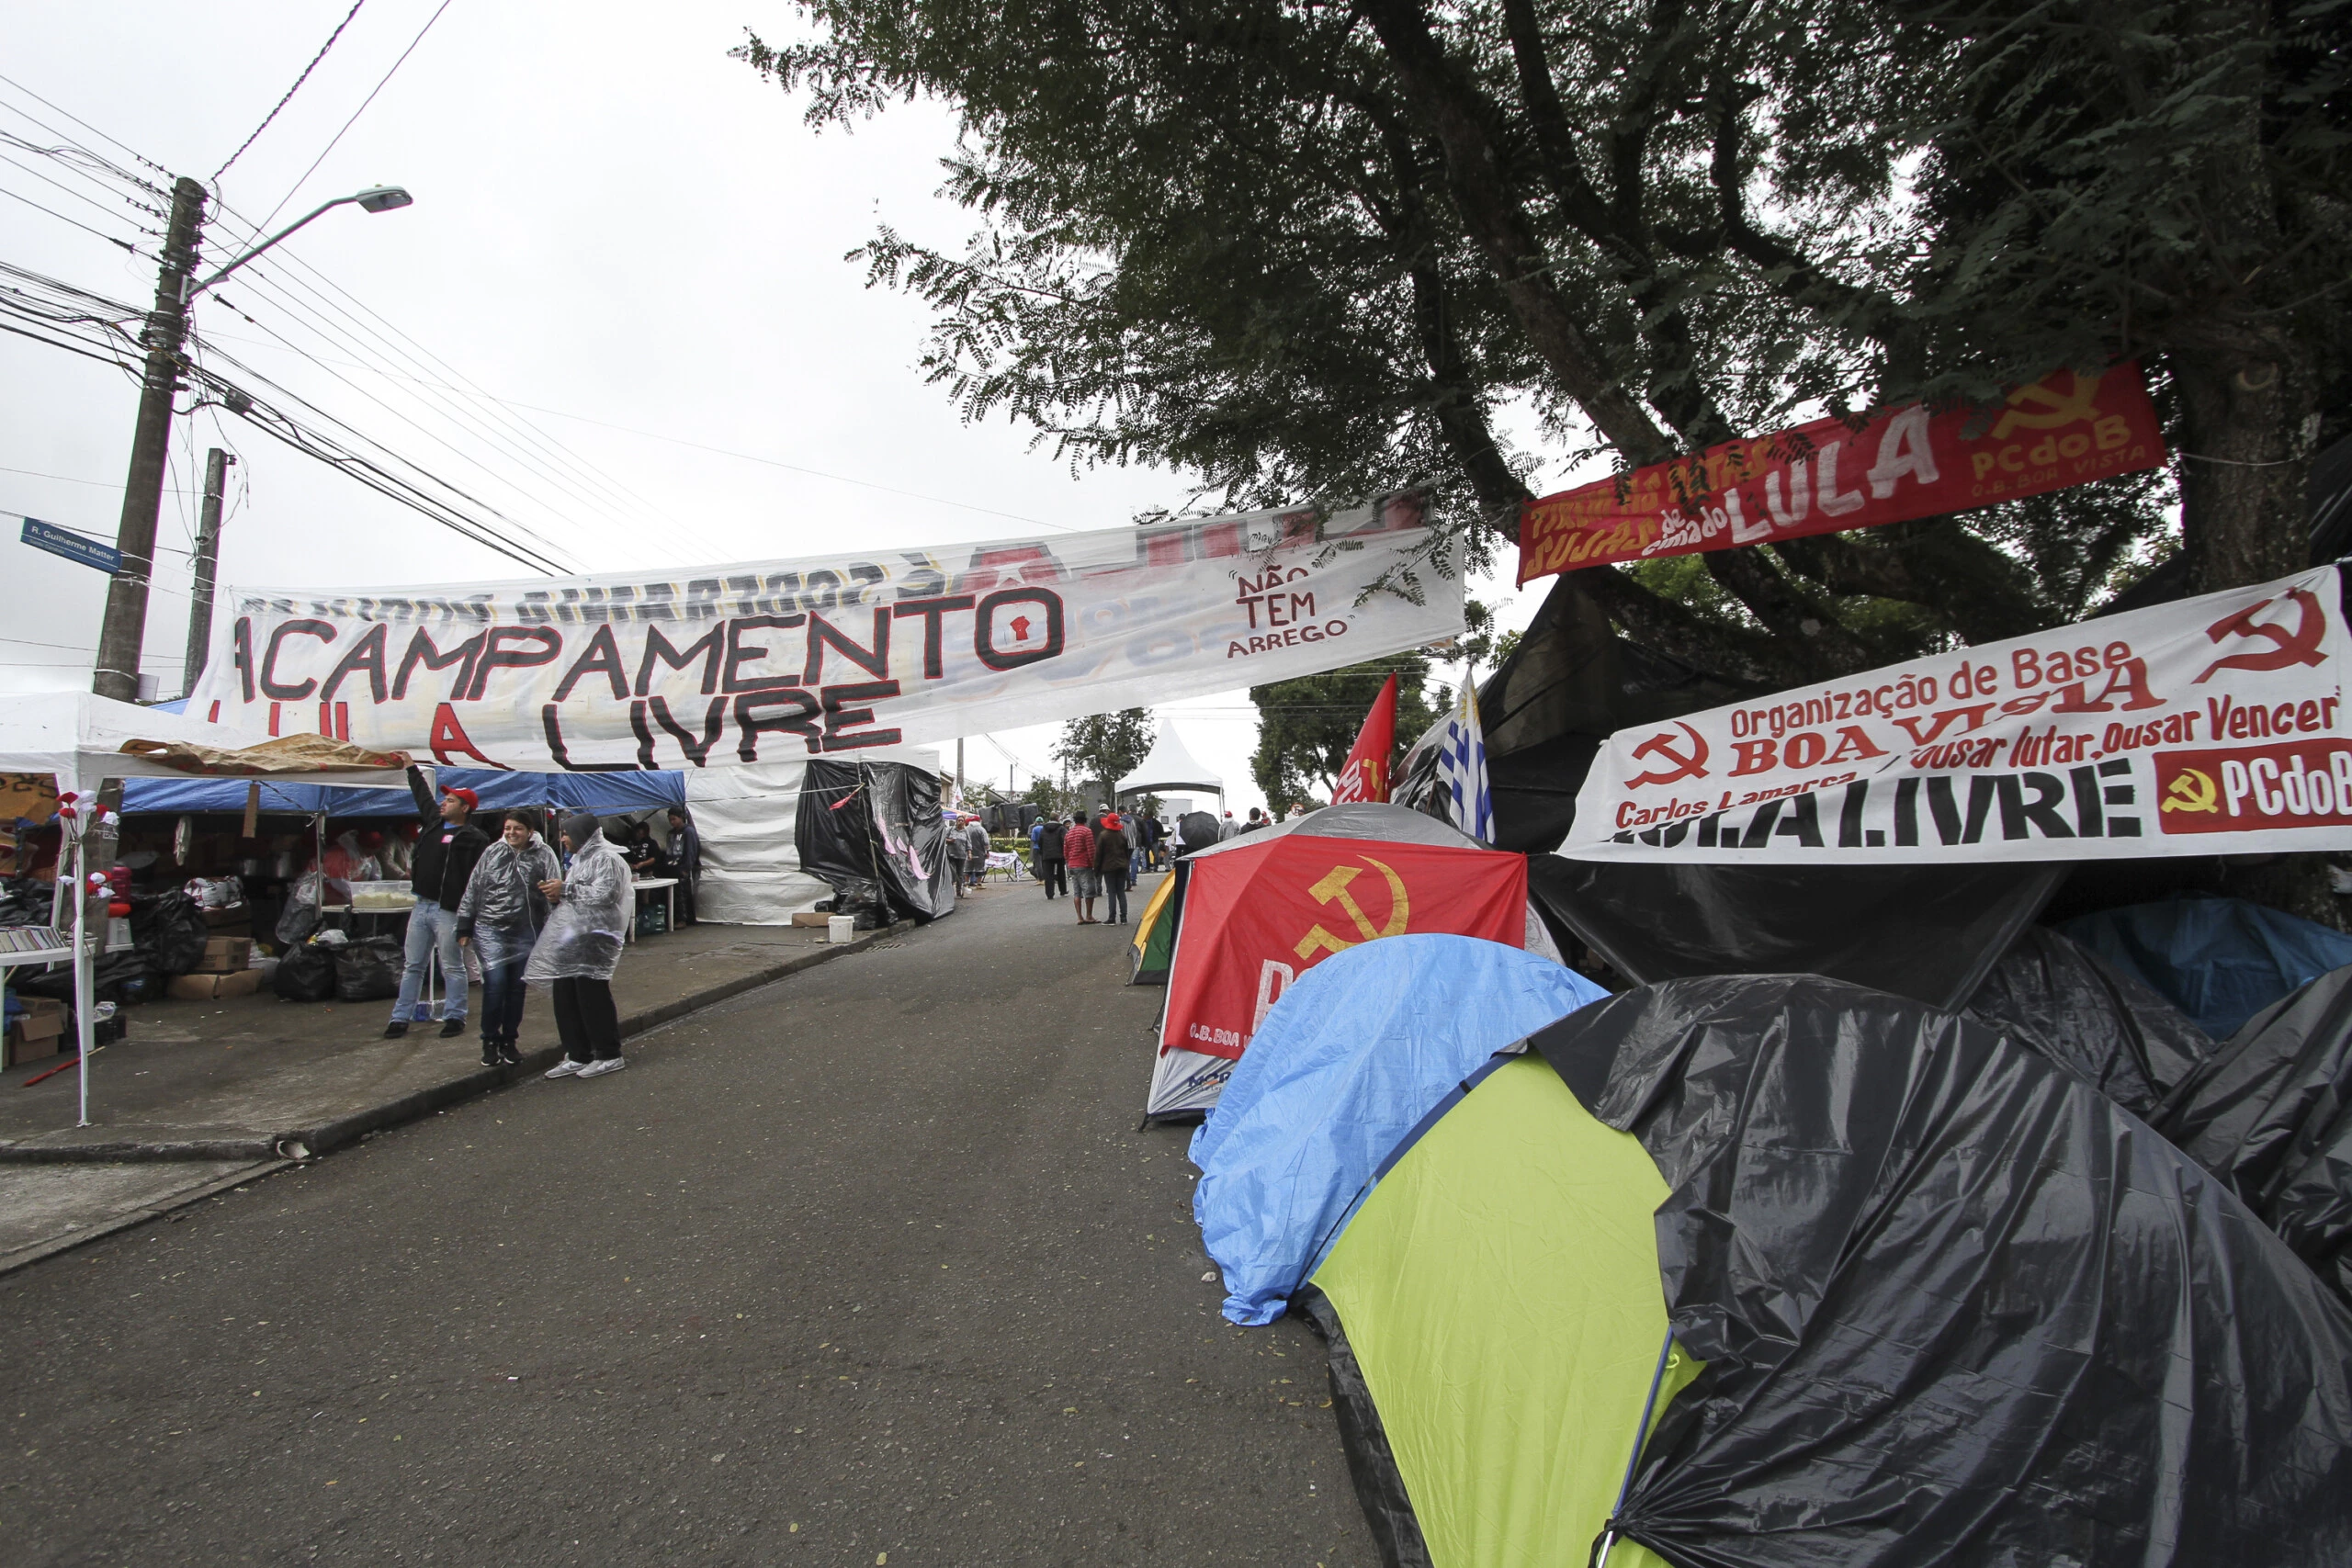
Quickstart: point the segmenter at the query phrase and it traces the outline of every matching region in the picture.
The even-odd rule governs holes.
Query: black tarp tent
[[[801,868],[834,888],[836,911],[855,915],[866,928],[904,918],[925,922],[955,910],[956,893],[944,849],[945,830],[937,773],[910,763],[850,758],[809,760],[795,819],[795,835]]]
[[[1891,997],[1810,976],[1690,979],[1634,990],[1572,1015],[1531,1042],[1595,1117],[1638,1138],[1670,1189],[1654,1222],[1668,1320],[1679,1346],[1707,1364],[1645,1447],[1612,1527],[1683,1568],[1829,1568],[1971,1562],[2328,1564],[2352,1560],[2352,1314],[2226,1185],[2090,1085],[2000,1031]]]

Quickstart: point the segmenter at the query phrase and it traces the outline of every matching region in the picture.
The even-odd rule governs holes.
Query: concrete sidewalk
[[[463,1037],[441,1039],[437,1023],[415,1024],[403,1040],[382,1039],[390,1002],[294,1004],[267,993],[205,1003],[164,999],[127,1010],[129,1037],[91,1060],[91,1127],[76,1126],[76,1074],[70,1068],[30,1089],[25,1082],[65,1058],[30,1063],[0,1075],[0,1164],[179,1160],[245,1163],[319,1155],[553,1064],[557,1052],[546,996],[535,990],[526,1005],[519,1068],[483,1069],[471,1019]],[[829,945],[821,930],[696,924],[628,946],[613,982],[625,1038],[758,986],[862,948],[905,927],[865,934],[850,944]]]

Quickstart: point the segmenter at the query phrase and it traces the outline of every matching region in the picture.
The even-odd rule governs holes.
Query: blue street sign
[[[120,570],[122,557],[115,547],[54,525],[27,516],[24,520],[20,537],[22,543],[62,558],[93,567],[113,575]]]

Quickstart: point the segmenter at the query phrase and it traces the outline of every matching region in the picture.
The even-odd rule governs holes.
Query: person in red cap
[[[454,788],[443,793],[437,802],[418,767],[408,769],[409,784],[425,826],[413,849],[412,886],[417,901],[409,917],[402,981],[384,1037],[403,1037],[411,1021],[428,1021],[415,1013],[429,960],[437,953],[445,992],[440,1036],[456,1037],[465,1032],[469,998],[467,974],[458,939],[457,912],[475,867],[490,840],[469,819],[479,806],[479,796],[470,789]]]

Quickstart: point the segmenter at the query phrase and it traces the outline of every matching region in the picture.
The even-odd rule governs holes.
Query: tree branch
[[[1390,59],[1406,96],[1431,130],[1443,153],[1452,194],[1475,239],[1488,257],[1516,318],[1562,388],[1583,410],[1604,437],[1637,466],[1670,457],[1674,445],[1629,392],[1576,322],[1551,274],[1550,263],[1526,215],[1510,190],[1488,124],[1490,106],[1444,54],[1431,35],[1419,0],[1364,0],[1364,10]]]

